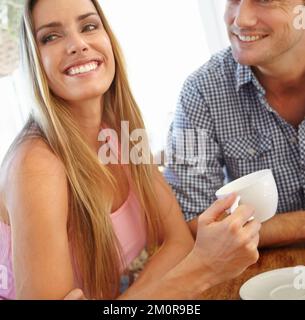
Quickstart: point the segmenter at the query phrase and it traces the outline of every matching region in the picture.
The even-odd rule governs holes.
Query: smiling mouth
[[[251,43],[259,41],[267,37],[267,35],[242,35],[234,34],[241,42],[246,43]]]
[[[85,64],[69,68],[69,69],[65,71],[65,74],[69,76],[75,76],[83,74],[89,73],[96,70],[102,63],[101,61],[91,61]]]

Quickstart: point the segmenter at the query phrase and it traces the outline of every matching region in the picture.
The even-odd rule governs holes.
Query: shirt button
[[[253,157],[256,153],[256,150],[252,148],[249,148],[248,151],[248,153],[252,155]]]
[[[291,143],[296,144],[298,141],[296,137],[293,137],[290,139]]]

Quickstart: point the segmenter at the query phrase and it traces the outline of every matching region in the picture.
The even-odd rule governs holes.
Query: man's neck
[[[305,64],[303,61],[299,61],[298,65],[294,64],[290,66],[286,65],[257,67],[253,68],[256,75],[261,84],[264,88],[266,92],[266,98],[271,107],[277,111],[281,117],[296,128],[298,127],[300,123],[304,120],[305,114]]]
[[[305,45],[305,41],[303,41],[304,45],[300,46],[292,52],[287,52],[279,57],[274,59],[270,62],[258,66],[254,66],[253,69],[258,79],[263,86],[267,92],[270,91],[277,95],[282,96],[294,94],[301,91],[305,92],[304,88],[305,84],[305,62],[304,55]]]
[[[297,66],[284,66],[276,67],[272,66],[266,67],[254,67],[253,69],[258,79],[266,91],[270,91],[277,95],[289,95],[298,92],[299,94],[301,90],[304,91],[305,83],[305,63],[300,62]]]

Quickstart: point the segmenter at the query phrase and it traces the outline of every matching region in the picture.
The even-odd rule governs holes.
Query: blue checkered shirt
[[[277,185],[279,194],[278,213],[303,210],[305,206],[304,188],[305,184],[305,120],[301,123],[297,129],[285,121],[268,103],[265,96],[265,91],[255,76],[250,67],[238,64],[233,58],[230,47],[215,55],[205,64],[191,75],[185,82],[178,101],[174,119],[170,128],[167,150],[174,160],[177,158],[177,136],[176,132],[187,129],[204,130],[206,135],[204,152],[197,152],[195,159],[186,155],[183,163],[175,161],[169,161],[164,173],[165,177],[174,191],[187,221],[191,220],[208,208],[215,200],[215,193],[226,181],[230,181],[255,171],[268,168],[272,169]],[[196,174],[189,170],[197,163],[198,169]],[[198,167],[201,158],[205,166]]]

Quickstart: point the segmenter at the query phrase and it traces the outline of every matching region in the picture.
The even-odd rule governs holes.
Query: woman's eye
[[[258,1],[264,4],[270,4],[274,2],[273,0],[260,0]]]
[[[97,29],[97,26],[93,24],[89,24],[85,26],[84,26],[83,30],[84,32],[88,32],[89,30],[89,32],[94,30]]]
[[[58,37],[57,35],[53,34],[43,37],[42,42],[44,44],[45,44],[52,41],[56,40]]]
[[[42,38],[41,42],[44,44],[46,44],[55,40],[59,37],[59,36],[55,34],[51,34]],[[83,27],[82,32],[90,32],[96,30],[98,27],[94,24],[88,24]]]

